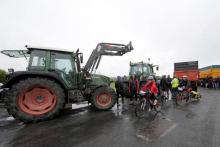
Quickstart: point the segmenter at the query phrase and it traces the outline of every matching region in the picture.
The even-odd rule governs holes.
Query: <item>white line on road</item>
[[[149,137],[142,135],[138,133],[137,132],[136,136],[141,139],[147,142],[151,142],[151,139],[150,141]]]
[[[161,134],[159,138],[161,138],[165,136],[169,133],[174,129],[176,128],[177,124],[173,124],[172,126],[168,128],[165,132]]]

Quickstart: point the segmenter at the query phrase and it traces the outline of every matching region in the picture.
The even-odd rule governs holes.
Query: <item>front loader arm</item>
[[[134,49],[133,48],[131,41],[128,45],[121,44],[107,43],[99,43],[95,49],[93,51],[88,60],[83,69],[86,73],[90,73],[97,69],[100,63],[101,57],[105,55],[108,56],[121,56],[128,52],[129,52]]]

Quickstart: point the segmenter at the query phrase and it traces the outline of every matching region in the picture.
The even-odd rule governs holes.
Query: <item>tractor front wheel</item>
[[[108,87],[102,87],[95,89],[93,93],[91,98],[92,106],[97,110],[108,110],[110,109],[115,105],[116,101],[116,96],[115,92],[112,88]]]

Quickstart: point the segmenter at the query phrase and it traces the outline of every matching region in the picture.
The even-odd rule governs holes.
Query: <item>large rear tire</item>
[[[92,105],[95,110],[108,110],[110,109],[115,105],[116,101],[116,94],[114,90],[112,88],[108,87],[100,87],[96,89],[95,89],[93,93],[92,94],[91,101]]]
[[[7,109],[9,114],[10,114],[17,119],[27,123],[32,122],[37,122],[46,120],[51,119],[58,115],[60,111],[63,107],[65,102],[65,95],[63,90],[60,86],[60,85],[53,81],[45,78],[29,78],[20,81],[16,84],[14,84],[10,90],[7,95],[6,102]]]

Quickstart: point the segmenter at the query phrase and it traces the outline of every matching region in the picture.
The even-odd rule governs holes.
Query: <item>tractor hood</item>
[[[92,79],[92,83],[95,85],[105,85],[109,86],[112,81],[111,78],[108,77],[103,75],[97,74],[93,74],[91,75]]]

